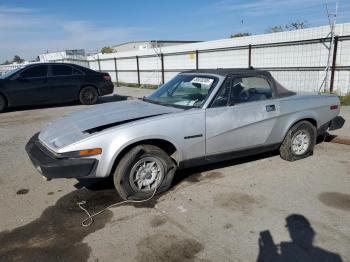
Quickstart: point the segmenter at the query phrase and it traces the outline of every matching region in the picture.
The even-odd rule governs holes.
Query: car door
[[[82,82],[83,74],[78,70],[69,65],[56,64],[58,65],[52,64],[48,80],[48,84],[50,91],[50,98],[53,102],[57,102],[70,101],[77,99],[77,95]]]
[[[277,117],[279,113],[279,102],[274,93],[274,89],[271,82],[263,76],[252,76],[238,77],[232,76],[227,78],[211,104],[206,110],[206,154],[209,155],[251,148],[257,146],[264,146],[276,122]]]
[[[8,80],[6,85],[8,94],[13,105],[27,105],[43,103],[47,102],[48,93],[49,91],[47,87],[47,79],[48,65],[33,65],[26,68],[20,72],[14,77]]]

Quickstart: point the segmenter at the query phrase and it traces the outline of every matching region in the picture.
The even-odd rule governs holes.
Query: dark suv
[[[114,87],[109,74],[95,71],[78,65],[65,63],[39,63],[32,64],[7,72],[0,77],[0,113],[7,107],[67,102],[79,100],[83,104],[95,104],[99,96],[101,96],[113,93]]]

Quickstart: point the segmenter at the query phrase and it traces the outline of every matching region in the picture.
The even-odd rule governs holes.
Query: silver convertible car
[[[278,149],[282,158],[289,161],[298,160],[312,155],[317,136],[324,134],[327,130],[341,128],[345,120],[338,116],[340,110],[338,96],[331,94],[320,94],[316,93],[300,94],[289,91],[280,84],[266,71],[251,69],[217,69],[188,71],[179,74],[150,95],[140,100],[130,100],[99,105],[65,116],[50,124],[32,137],[26,146],[26,150],[35,167],[45,178],[101,178],[113,175],[116,189],[123,199],[144,199],[170,188],[176,169],[210,163]]]

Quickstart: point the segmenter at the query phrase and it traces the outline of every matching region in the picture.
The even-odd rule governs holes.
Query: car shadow
[[[177,171],[173,180],[172,187],[178,187],[176,186],[185,180],[193,183],[201,181],[195,178],[203,172],[209,172],[213,170],[239,165],[255,161],[269,158],[274,156],[279,155],[278,149],[273,151],[239,158],[208,164],[201,166],[189,168]]]
[[[249,162],[271,157],[277,154],[277,152],[270,152],[228,161],[226,161],[194,168],[183,169],[177,170],[170,189],[154,196],[150,199],[136,203],[132,201],[125,203],[116,190],[114,186],[113,175],[106,178],[86,179],[78,179],[78,182],[73,186],[79,190],[73,191],[77,193],[84,192],[89,195],[92,200],[100,195],[107,195],[114,199],[114,203],[106,203],[106,206],[112,205],[119,205],[119,204],[132,206],[136,208],[154,208],[158,202],[160,198],[175,190],[181,190],[187,186],[185,182],[192,184],[195,183],[200,182],[204,179],[214,179],[223,175],[219,172],[210,172],[210,175],[202,175],[202,172],[204,172],[229,166],[243,164]]]
[[[278,244],[275,244],[272,236],[269,230],[261,231],[258,242],[259,246],[259,252],[256,262],[287,262],[291,261],[296,262],[323,261],[341,262],[342,260],[340,255],[321,248],[314,245],[314,241],[316,233],[308,219],[304,216],[300,214],[290,214],[286,219],[286,227],[290,235],[291,241],[284,241]]]
[[[177,170],[172,183],[170,190],[176,188],[184,181],[194,183],[199,182],[198,175],[204,172],[208,172],[213,170],[227,167],[235,165],[239,165],[258,160],[269,158],[275,156],[279,154],[277,150],[269,152],[265,153],[262,153],[255,155],[229,160],[224,161],[191,168]],[[85,179],[79,179],[78,182],[74,186],[78,189],[86,188],[93,191],[101,191],[105,190],[114,189],[113,177],[112,175],[107,178]],[[167,193],[165,191],[162,195]]]
[[[3,114],[13,112],[42,109],[53,108],[57,108],[71,106],[81,106],[81,104],[77,101],[72,101],[74,102],[59,103],[43,104],[39,105],[27,106],[13,107],[5,109],[2,113]],[[98,100],[96,104],[102,104],[106,103],[122,101],[130,99],[130,97],[121,95],[114,94],[114,95],[103,96],[98,98]]]

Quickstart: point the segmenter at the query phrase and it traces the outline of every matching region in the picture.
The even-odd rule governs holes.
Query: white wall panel
[[[112,82],[116,82],[116,74],[113,72],[108,72],[112,79]]]
[[[129,59],[123,59],[117,60],[117,64],[118,70],[135,70],[137,69],[137,65],[136,58],[131,58]]]
[[[166,54],[164,57],[164,66],[165,70],[172,69],[182,69],[186,70],[191,69],[195,69],[196,67],[196,56],[193,52],[189,54],[183,54],[167,56]]]
[[[288,89],[299,92],[306,91],[310,92],[317,91],[318,91],[320,84],[320,72],[318,71],[271,71],[271,73],[275,79]]]
[[[334,90],[339,94],[344,95],[350,92],[350,71],[336,71],[335,75],[334,84]]]
[[[113,58],[112,60],[104,60],[100,61],[101,71],[106,70],[115,70],[114,62]]]
[[[161,61],[160,57],[156,56],[158,57],[140,57],[139,60],[139,66],[140,70],[160,70],[161,68]]]
[[[242,50],[233,50],[204,53],[199,53],[199,68],[205,68],[203,69],[214,68],[247,68],[248,66],[248,49],[244,49]]]
[[[155,72],[140,72],[140,82],[143,84],[157,85],[161,84],[161,72],[153,71]]]
[[[98,62],[96,61],[89,61],[89,65],[90,69],[98,71],[99,70],[98,66]]]
[[[328,53],[328,49],[324,45],[320,43],[316,43],[314,44],[293,45],[287,46],[270,47],[258,48],[253,48],[252,53],[252,66],[261,68],[266,67],[309,67],[316,66],[314,67],[325,66],[327,63]]]
[[[336,62],[337,60],[337,66],[349,66],[350,64],[350,40],[346,40],[348,41],[339,41],[338,44],[337,57]]]
[[[178,72],[165,72],[165,77],[164,75],[165,81],[166,82],[170,80],[178,74]]]
[[[130,83],[138,83],[137,74],[137,72],[118,72],[118,78],[119,82]]]

